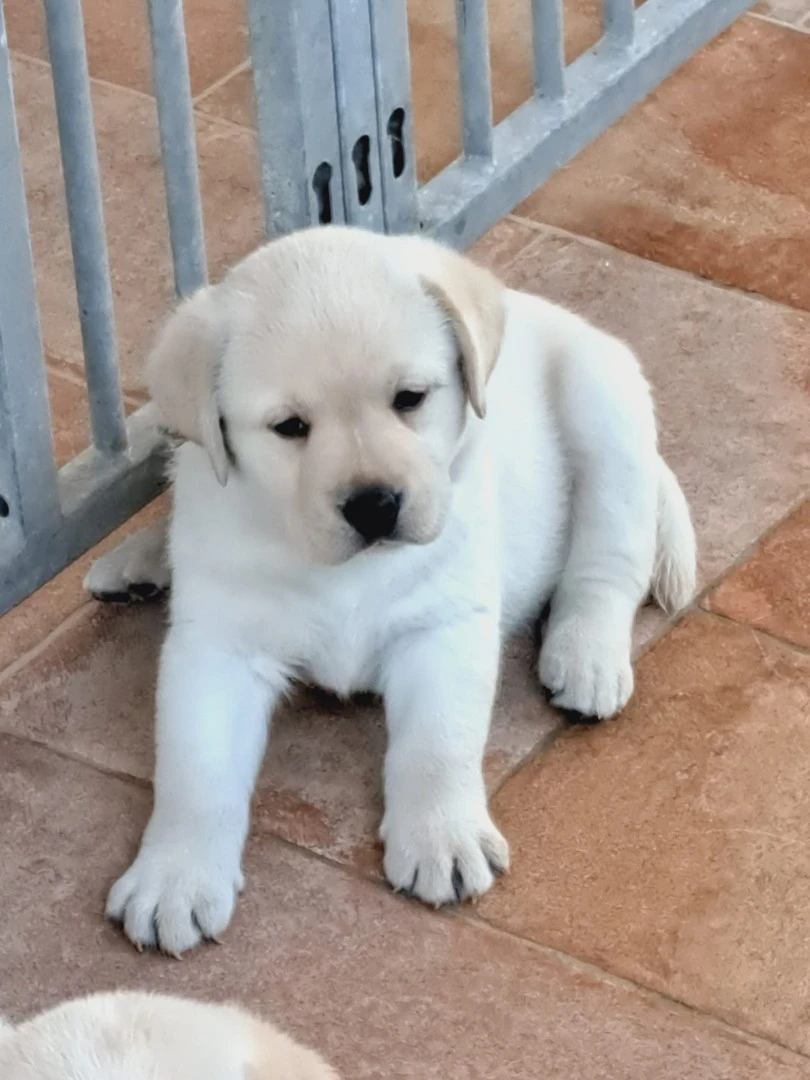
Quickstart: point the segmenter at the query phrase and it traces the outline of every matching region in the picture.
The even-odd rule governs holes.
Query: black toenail
[[[454,859],[451,880],[456,899],[459,903],[462,900],[464,888],[464,879],[457,859]]]
[[[140,602],[147,602],[158,598],[162,596],[164,591],[153,583],[145,582],[140,583],[134,583],[129,586],[129,593],[131,597]]]
[[[401,891],[404,893],[402,894],[409,898],[414,898],[419,872],[418,866],[414,873],[411,885]]]
[[[573,709],[559,709],[565,723],[570,726],[580,727],[587,726],[594,726],[602,722],[602,718],[592,714],[585,714]]]

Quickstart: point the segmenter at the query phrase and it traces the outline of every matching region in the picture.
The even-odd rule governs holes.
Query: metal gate
[[[456,246],[466,247],[748,7],[753,0],[648,0],[637,8],[633,0],[602,0],[604,34],[599,44],[566,67],[563,58],[562,0],[531,0],[534,95],[499,124],[493,125],[486,0],[456,0],[458,77],[461,95],[462,156],[423,186],[417,186],[411,125],[407,0],[247,0],[267,236],[274,236],[311,223],[344,222],[390,232],[421,230]],[[118,371],[112,297],[80,0],[44,0],[94,445],[56,470],[7,39],[0,0],[0,615],[139,510],[162,486],[161,440],[149,405],[125,419]],[[205,281],[206,265],[182,0],[148,0],[157,104],[176,291],[183,296]]]

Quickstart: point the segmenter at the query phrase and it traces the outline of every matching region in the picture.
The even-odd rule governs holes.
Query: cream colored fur
[[[0,1020],[0,1077],[4,1080],[338,1080],[337,1074],[317,1055],[268,1024],[233,1006],[208,1004],[156,994],[121,992],[96,995],[69,1001],[14,1027]]]

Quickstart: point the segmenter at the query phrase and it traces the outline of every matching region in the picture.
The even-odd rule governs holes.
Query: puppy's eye
[[[396,411],[405,412],[412,411],[420,407],[427,397],[427,391],[422,391],[404,390],[397,393],[393,402],[393,407]]]
[[[272,429],[278,435],[286,439],[301,439],[306,438],[310,430],[310,425],[297,416],[293,416],[280,423],[273,426]]]

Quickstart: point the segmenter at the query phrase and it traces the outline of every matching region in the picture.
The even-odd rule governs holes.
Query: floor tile
[[[600,240],[659,262],[805,309],[810,307],[810,180],[810,112],[807,107],[807,72],[810,67],[810,36],[746,16],[707,47],[519,207],[516,212]]]
[[[48,385],[55,456],[57,466],[61,466],[86,449],[91,443],[90,421],[87,394],[81,373],[72,364],[51,361],[48,366]],[[146,400],[145,395],[137,395],[124,402],[125,413],[129,415]]]
[[[156,321],[163,316],[173,300],[173,280],[154,104],[149,99],[115,87],[96,84],[93,95],[118,338],[118,352],[125,388],[140,389],[143,356]],[[49,354],[79,366],[82,356],[51,87],[47,68],[38,62],[18,58],[15,67],[15,85],[44,339]],[[215,277],[264,238],[255,135],[202,117],[198,123],[197,140],[210,272]]]
[[[810,824],[806,796],[810,755],[810,656],[714,616],[697,613],[678,626],[640,661],[636,697],[619,721],[563,737],[503,787],[495,802],[495,814],[513,845],[513,874],[479,906],[483,917],[497,925],[596,964],[754,1032],[769,1036],[806,1053],[810,1050]]]
[[[152,72],[147,3],[129,0],[82,0],[89,69],[92,77],[150,94],[152,87]],[[240,0],[183,0],[192,92],[196,95],[225,75],[246,58],[248,49],[244,2]],[[29,0],[5,0],[4,7],[10,47],[17,52],[43,60],[49,59],[43,4]]]
[[[51,368],[48,372],[48,386],[55,459],[59,467],[87,448],[90,444],[91,439],[86,389],[79,383],[78,379],[66,378],[57,370]]]
[[[10,731],[82,757],[112,771],[146,779],[152,775],[153,713],[157,658],[166,620],[161,604],[130,609],[90,607],[41,656],[0,685],[0,731]],[[281,710],[274,723],[254,813],[254,831],[271,832],[323,854],[375,871],[379,862],[375,836],[381,815],[381,778],[384,748],[384,728],[378,707],[341,703],[303,690],[292,705]],[[544,703],[533,674],[533,645],[528,637],[515,639],[507,649],[502,687],[495,715],[488,758],[488,780],[493,789],[554,729],[558,716]]]
[[[758,299],[711,285],[601,245],[546,230],[514,259],[506,275],[509,285],[540,293],[579,312],[628,341],[640,356],[655,393],[663,452],[679,476],[691,504],[699,538],[701,579],[705,583],[720,573],[769,526],[778,522],[810,487],[810,397],[806,389],[810,360],[810,317]]]
[[[0,741],[0,799],[4,808],[5,848],[0,874],[2,980],[0,1008],[15,1019],[71,995],[124,986],[185,994],[211,1000],[239,1000],[319,1048],[349,1080],[494,1077],[504,1080],[661,1080],[797,1080],[808,1075],[807,1062],[551,954],[464,920],[430,912],[284,845],[262,839],[249,844],[246,862],[247,889],[222,947],[199,950],[181,963],[156,956],[139,956],[101,916],[106,887],[130,855],[147,811],[148,792],[7,738]]]
[[[770,633],[806,648],[810,648],[810,502],[805,503],[770,535],[741,566],[732,572],[708,597],[707,606],[713,611]]]
[[[133,530],[150,524],[166,511],[166,497],[161,497],[133,517],[122,527],[59,574],[46,585],[23,601],[0,619],[0,673],[5,672],[7,668],[41,643],[71,615],[89,601],[82,587],[82,580],[97,556],[111,549]]]
[[[762,2],[755,5],[752,11],[756,14],[796,28],[805,28],[810,22],[810,3],[806,0],[762,0]]]

